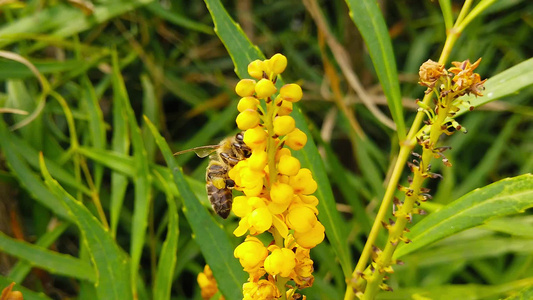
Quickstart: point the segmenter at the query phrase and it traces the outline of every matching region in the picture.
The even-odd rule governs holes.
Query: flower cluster
[[[277,76],[285,70],[287,63],[285,56],[277,54],[267,60],[257,60],[249,64],[248,72],[253,79],[243,79],[236,86],[235,91],[241,98],[238,104],[239,114],[236,119],[237,126],[244,131],[244,141],[252,153],[250,157],[241,161],[229,171],[228,175],[235,183],[235,189],[242,191],[243,195],[234,198],[233,211],[240,219],[239,224],[233,233],[237,236],[248,234],[244,242],[235,249],[234,254],[250,277],[247,283],[243,286],[244,299],[271,299],[296,297],[295,290],[311,286],[313,282],[313,263],[309,256],[309,250],[324,240],[324,226],[318,221],[317,198],[312,195],[317,189],[317,185],[309,169],[301,167],[300,161],[290,152],[302,149],[307,141],[307,135],[295,126],[295,121],[290,115],[293,109],[293,103],[302,99],[302,88],[296,84],[286,84],[278,90],[276,83]],[[274,241],[267,247],[255,236],[268,231],[273,235]],[[292,279],[296,285],[285,292],[285,284]]]
[[[218,292],[218,288],[217,283],[209,266],[210,265],[205,265],[204,270],[203,272],[199,273],[197,277],[197,281],[201,289],[201,295],[203,299],[210,299]],[[219,300],[224,300],[224,296],[220,296]]]

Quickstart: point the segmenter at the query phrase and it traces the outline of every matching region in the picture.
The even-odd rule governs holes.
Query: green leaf
[[[130,252],[131,258],[131,280],[134,287],[133,289],[136,293],[136,282],[142,251],[144,246],[150,206],[151,192],[151,177],[149,169],[147,154],[142,137],[142,133],[136,121],[135,115],[131,106],[129,99],[119,67],[117,53],[115,50],[112,55],[113,59],[113,89],[115,102],[123,102],[119,105],[124,109],[123,115],[128,123],[130,133],[132,141],[135,169],[133,174],[134,188],[134,206],[132,226]]]
[[[178,246],[179,229],[178,214],[178,210],[175,201],[176,201],[172,194],[165,178],[160,174],[156,172],[159,182],[164,186],[168,208],[167,210],[169,217],[169,221],[167,227],[167,236],[162,246],[159,261],[157,267],[157,273],[155,283],[153,289],[153,299],[157,300],[170,299],[172,283],[176,262],[176,254]]]
[[[357,27],[363,38],[370,54],[374,67],[387,99],[389,109],[397,127],[398,136],[401,141],[406,134],[402,103],[395,58],[391,41],[385,21],[376,0],[345,0],[350,10],[350,16]]]
[[[96,281],[95,273],[91,265],[81,260],[66,254],[63,254],[46,249],[29,243],[16,240],[8,236],[0,231],[0,251],[29,262],[33,266],[46,270],[52,273],[94,282]]]
[[[177,14],[177,12],[168,9],[162,6],[162,4],[158,2],[153,2],[145,7],[154,14],[163,19],[175,25],[180,26],[187,29],[194,30],[208,34],[213,34],[213,30],[208,26],[202,23],[193,20],[185,16]]]
[[[47,248],[58,239],[61,234],[70,226],[70,223],[62,223],[57,226],[43,235],[39,239],[34,245],[45,249]],[[22,282],[30,271],[33,265],[29,262],[22,259],[17,262],[17,263],[11,270],[8,276],[16,282]],[[91,267],[91,273],[93,271]]]
[[[8,132],[6,125],[2,118],[0,118],[0,146],[2,147],[5,158],[13,174],[17,177],[18,181],[29,193],[37,202],[49,209],[55,214],[67,220],[71,220],[70,216],[62,205],[57,197],[48,190],[40,179],[20,156],[20,152],[15,148],[13,143],[12,134]]]
[[[326,234],[329,241],[333,246],[342,267],[344,274],[347,278],[351,277],[352,268],[351,263],[351,255],[346,242],[347,236],[345,224],[336,208],[336,204],[322,160],[314,142],[311,138],[311,134],[306,121],[300,109],[295,105],[292,115],[296,122],[297,127],[305,133],[308,137],[308,141],[305,147],[301,151],[297,151],[294,155],[300,158],[303,165],[309,168],[312,172],[318,185],[317,191],[315,194],[320,201],[318,207],[320,213],[319,218],[326,230]],[[241,78],[248,78],[247,67],[249,63],[257,59],[264,59],[264,56],[258,48],[250,42],[240,27],[231,18],[218,0],[204,0],[212,16],[215,26],[215,31],[225,46],[233,60],[236,74]],[[283,85],[283,81],[278,79],[277,85]]]
[[[167,143],[159,133],[154,125],[145,117],[145,121],[155,137],[156,142],[168,166],[173,172],[173,177],[175,184],[180,192],[183,202],[184,207],[183,211],[194,233],[194,237],[213,273],[217,281],[218,287],[222,292],[226,299],[240,299],[243,297],[242,292],[242,285],[246,280],[246,276],[237,260],[233,255],[233,247],[228,237],[224,231],[202,205],[193,193],[185,179],[181,170],[176,163],[175,159]]]
[[[104,229],[101,224],[89,211],[82,203],[76,200],[63,189],[51,176],[46,167],[43,157],[41,155],[40,160],[41,170],[47,186],[61,201],[62,206],[66,209],[73,220],[80,230],[84,243],[88,250],[97,273],[95,286],[99,299],[133,299],[129,273],[128,258],[114,241],[109,232]]]
[[[528,208],[533,207],[533,175],[529,174],[525,174],[517,177],[504,179],[482,188],[473,191],[460,198],[446,206],[441,210],[432,214],[425,218],[413,227],[407,237],[413,242],[408,244],[401,244],[395,253],[395,257],[400,257],[412,252],[422,247],[466,229],[481,225],[490,219],[498,217],[522,212]]]

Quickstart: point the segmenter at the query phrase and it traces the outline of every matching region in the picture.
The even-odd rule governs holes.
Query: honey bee
[[[251,156],[251,149],[243,142],[243,133],[239,132],[234,136],[226,138],[217,145],[202,146],[178,152],[173,155],[177,155],[193,151],[201,158],[209,156],[210,160],[208,167],[206,169],[206,189],[209,200],[215,212],[224,219],[228,217],[231,210],[233,198],[232,195],[232,190],[235,186],[235,182],[229,178],[228,173],[238,162]]]

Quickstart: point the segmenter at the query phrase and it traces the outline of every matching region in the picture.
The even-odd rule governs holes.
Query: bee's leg
[[[235,186],[235,181],[231,179],[226,179],[225,184],[226,182],[226,188],[233,189]]]

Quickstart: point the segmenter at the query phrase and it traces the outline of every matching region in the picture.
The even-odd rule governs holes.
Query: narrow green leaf
[[[94,282],[96,281],[95,273],[91,265],[81,260],[74,257],[49,250],[29,243],[16,240],[8,236],[0,231],[0,251],[1,251],[26,261],[33,266],[46,270],[52,273]]]
[[[89,130],[92,146],[97,149],[104,149],[106,144],[106,134],[105,132],[103,115],[98,102],[94,88],[87,75],[81,77],[81,82],[83,89],[83,96],[82,98],[87,109],[87,113],[89,125]],[[99,164],[94,165],[94,181],[97,192],[99,190],[103,175],[103,167]]]
[[[13,288],[13,291],[19,291],[22,293],[25,300],[50,300],[52,299],[48,297],[44,294],[42,293],[37,293],[28,289],[24,287],[19,283],[20,284],[16,284]],[[13,282],[17,282],[9,278],[2,276],[0,276],[0,289],[2,289],[6,287],[12,283]]]
[[[147,4],[146,8],[154,14],[163,19],[175,25],[180,26],[184,28],[201,32],[208,34],[213,34],[213,30],[208,26],[199,22],[193,20],[185,16],[176,14],[177,13],[163,7],[161,3],[157,2]]]
[[[451,5],[451,1],[449,0],[439,0],[439,2],[443,16],[444,21],[447,33],[453,26],[453,15]]]
[[[42,155],[40,159],[41,170],[47,186],[61,201],[62,206],[66,209],[80,230],[83,240],[88,250],[95,267],[97,273],[95,286],[99,299],[133,299],[129,273],[128,258],[119,247],[115,243],[109,232],[105,230],[99,221],[90,213],[88,209],[70,195],[52,178],[45,165]]]
[[[35,245],[44,249],[46,249],[59,238],[59,237],[70,225],[70,223],[62,223],[51,230],[46,232],[44,235],[39,238]],[[17,264],[9,271],[9,276],[13,281],[18,282],[22,282],[30,271],[33,265],[29,262],[22,259],[17,262]],[[91,272],[93,271],[91,267]]]
[[[434,242],[466,229],[480,225],[492,218],[523,212],[527,208],[533,207],[533,175],[529,174],[525,174],[517,177],[504,179],[482,188],[473,191],[460,198],[446,206],[441,210],[432,214],[425,218],[413,227],[407,237],[413,242],[408,244],[402,244],[395,253],[395,257],[400,257],[412,252]]]
[[[59,199],[47,189],[40,179],[20,156],[20,152],[14,147],[12,139],[12,133],[8,132],[6,125],[2,118],[0,118],[0,146],[2,147],[5,158],[13,174],[17,177],[18,181],[29,193],[35,200],[45,207],[49,209],[55,214],[66,220],[72,220],[65,209],[60,203]]]
[[[311,134],[301,110],[295,105],[292,115],[296,122],[297,127],[305,133],[308,137],[308,141],[304,149],[294,154],[301,159],[303,165],[309,168],[312,172],[318,185],[317,191],[315,194],[320,201],[318,207],[320,213],[319,218],[326,230],[326,234],[329,241],[333,246],[339,259],[344,273],[347,278],[351,276],[352,269],[351,264],[351,255],[346,242],[347,237],[345,224],[336,208],[336,204],[322,160],[314,142],[311,138]],[[236,74],[241,78],[248,78],[247,67],[250,62],[257,59],[264,59],[264,56],[258,48],[250,42],[240,27],[231,18],[218,0],[204,0],[212,16],[215,26],[215,31],[225,46],[233,60]],[[283,81],[279,79],[277,85],[283,85]]]
[[[482,92],[483,96],[477,97],[474,95],[466,95],[463,99],[470,102],[470,106],[477,107],[493,101],[519,92],[520,90],[533,84],[533,58],[531,58],[514,66],[488,79],[484,84],[485,90]],[[461,107],[459,112],[456,113],[455,118],[469,111],[469,106]]]
[[[178,245],[179,229],[178,210],[176,205],[174,196],[172,194],[165,178],[161,174],[156,173],[159,182],[164,186],[168,209],[167,209],[169,220],[167,227],[167,236],[162,246],[159,261],[157,267],[157,273],[154,287],[153,288],[153,299],[158,300],[170,299],[173,276],[177,260],[176,255]]]
[[[194,233],[194,237],[213,273],[217,281],[218,287],[222,292],[226,299],[240,299],[243,297],[242,292],[242,285],[246,280],[245,274],[237,260],[233,256],[233,247],[228,237],[224,231],[216,222],[192,192],[188,184],[185,179],[181,170],[176,163],[175,159],[167,143],[159,133],[154,125],[145,117],[145,120],[153,134],[160,150],[163,155],[168,166],[173,172],[173,179],[180,192],[184,207],[183,211]]]
[[[369,51],[374,67],[387,99],[389,109],[397,127],[398,136],[401,141],[404,138],[406,133],[401,96],[395,58],[391,41],[385,21],[376,0],[345,0],[350,10],[350,16],[361,34]]]
[[[132,108],[129,99],[120,70],[118,62],[118,55],[115,50],[112,55],[113,61],[113,89],[115,102],[122,102],[120,106],[124,109],[124,113],[132,140],[135,170],[134,173],[134,206],[132,226],[130,252],[131,258],[131,279],[134,293],[136,293],[136,285],[138,270],[143,248],[144,246],[150,206],[151,192],[151,177],[148,164],[148,159],[147,154],[142,137],[142,132],[138,125]]]

